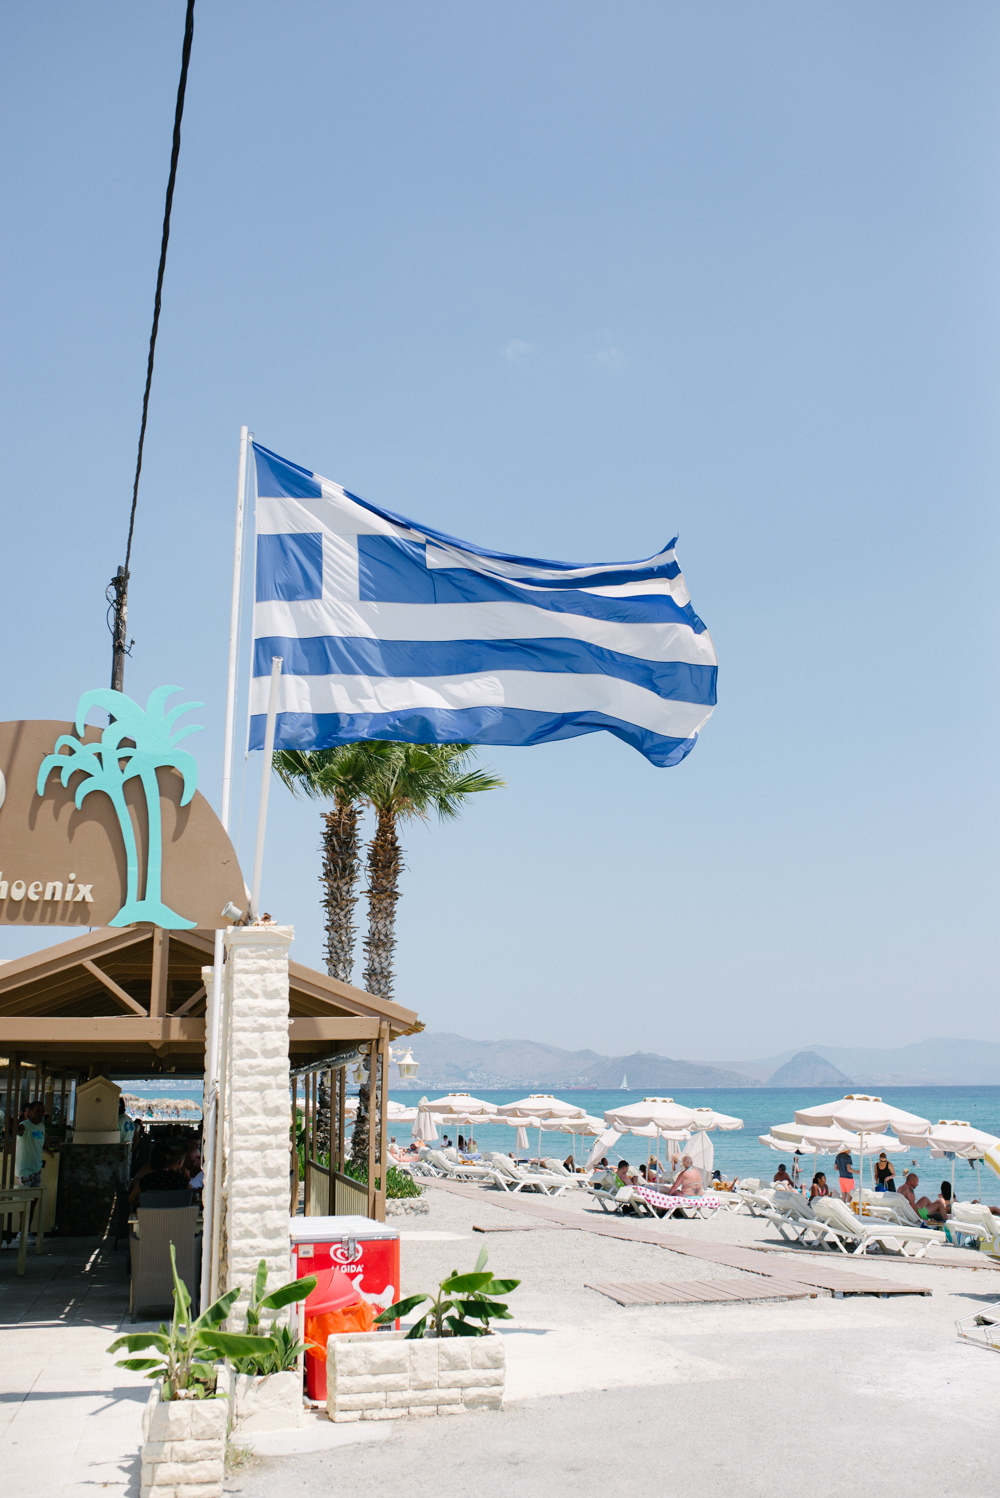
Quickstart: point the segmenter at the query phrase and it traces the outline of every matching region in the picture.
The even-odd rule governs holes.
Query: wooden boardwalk
[[[703,1304],[815,1298],[818,1292],[807,1285],[785,1282],[769,1275],[753,1281],[728,1279],[680,1282],[590,1283],[584,1285],[626,1306],[662,1304]]]
[[[869,1262],[845,1256],[835,1263],[820,1263],[815,1255],[786,1258],[778,1275],[758,1249],[701,1241],[674,1233],[647,1219],[632,1220],[564,1210],[549,1199],[526,1199],[524,1194],[490,1193],[489,1203],[531,1217],[540,1226],[570,1228],[615,1238],[652,1244],[685,1255],[751,1273],[764,1279],[801,1287],[805,1295],[819,1288],[836,1296],[867,1294],[883,1297],[902,1295],[931,1295],[930,1287],[907,1285],[895,1279],[878,1278],[847,1268],[847,1264],[869,1267]],[[425,1184],[483,1203],[484,1197],[480,1186],[436,1179]]]

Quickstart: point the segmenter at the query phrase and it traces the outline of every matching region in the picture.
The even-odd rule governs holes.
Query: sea
[[[669,1094],[681,1105],[706,1106],[744,1121],[742,1130],[711,1133],[715,1166],[727,1179],[753,1177],[770,1181],[782,1160],[790,1170],[792,1151],[778,1153],[758,1141],[774,1127],[793,1121],[795,1110],[831,1101],[831,1088],[754,1088],[675,1090]],[[960,1119],[1000,1138],[1000,1087],[873,1087],[872,1092],[894,1106],[931,1121]],[[953,1162],[957,1199],[977,1198],[1000,1207],[1000,1178],[989,1168],[958,1159]],[[643,1100],[642,1090],[609,1090],[569,1089],[559,1095],[600,1119],[607,1111]],[[932,1157],[926,1149],[891,1156],[898,1178],[903,1169],[913,1169],[920,1177],[922,1191],[952,1177],[952,1161]],[[203,1087],[200,1081],[170,1078],[136,1081],[114,1078],[126,1090],[143,1097],[191,1098],[202,1103]],[[471,1131],[481,1149],[524,1154],[516,1148],[516,1130],[508,1125],[474,1125]],[[652,1152],[655,1141],[624,1134],[613,1147],[613,1165],[623,1158],[637,1166]],[[564,1158],[574,1146],[570,1136],[544,1130],[541,1153]],[[479,1090],[468,1088],[476,1097],[496,1105],[524,1098],[524,1089]],[[389,1093],[393,1100],[409,1108],[416,1104],[422,1093],[401,1090]],[[577,1161],[585,1160],[593,1146],[593,1139],[577,1138],[575,1148]],[[400,1143],[409,1142],[410,1124],[392,1129]],[[529,1156],[538,1155],[538,1131],[529,1134]],[[812,1153],[802,1159],[803,1178],[812,1173]],[[830,1171],[833,1159],[820,1155],[817,1168]],[[459,1130],[449,1125],[446,1130],[454,1140]],[[443,1093],[430,1088],[426,1094],[432,1099]],[[660,1142],[661,1158],[669,1142]]]

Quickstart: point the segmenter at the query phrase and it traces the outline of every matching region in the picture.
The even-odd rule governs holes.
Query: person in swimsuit
[[[915,1205],[917,1211],[929,1221],[945,1222],[951,1214],[952,1206],[952,1194],[950,1182],[942,1181],[939,1197],[933,1200],[926,1197],[920,1198]]]
[[[818,1197],[827,1197],[831,1195],[824,1172],[819,1172],[814,1175],[810,1191],[809,1200],[811,1202]]]
[[[915,1189],[919,1183],[919,1177],[915,1172],[909,1172],[906,1177],[904,1184],[899,1189],[899,1194],[909,1201],[910,1205],[916,1209]]]
[[[883,1151],[879,1156],[875,1169],[877,1187],[885,1191],[896,1191],[894,1176],[894,1168]]]
[[[789,1176],[784,1163],[781,1163],[773,1178],[772,1184],[777,1187],[792,1190],[796,1189],[793,1179]]]

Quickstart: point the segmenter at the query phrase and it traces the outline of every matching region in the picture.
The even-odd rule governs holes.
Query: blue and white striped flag
[[[672,766],[688,755],[716,700],[716,658],[711,638],[693,609],[671,545],[648,561],[584,566],[512,556],[471,545],[385,510],[255,444],[257,549],[250,748],[263,747],[271,657],[283,657],[275,746],[315,751],[363,738],[524,746],[606,729],[637,749],[656,766]]]

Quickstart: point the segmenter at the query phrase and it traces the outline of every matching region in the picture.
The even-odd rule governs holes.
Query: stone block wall
[[[140,1498],[221,1498],[229,1404],[225,1399],[161,1401],[159,1385],[152,1390],[143,1414],[143,1442],[141,1456]]]
[[[289,1238],[289,1004],[288,949],[293,937],[292,927],[263,926],[229,929],[225,936],[227,955],[224,972],[229,1014],[224,1116],[225,1159],[223,1192],[225,1261],[221,1266],[220,1285],[228,1290],[237,1286],[248,1292],[261,1257],[268,1261],[268,1287],[271,1291],[291,1278]],[[240,1325],[247,1298],[243,1296],[235,1308],[233,1325]]]
[[[505,1349],[502,1337],[494,1334],[485,1337],[406,1340],[404,1332],[333,1335],[328,1342],[327,1387],[327,1412],[330,1419],[339,1423],[465,1413],[470,1408],[501,1408],[505,1375]]]

